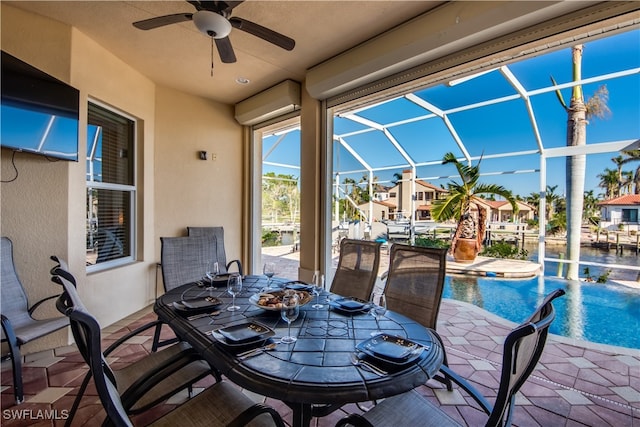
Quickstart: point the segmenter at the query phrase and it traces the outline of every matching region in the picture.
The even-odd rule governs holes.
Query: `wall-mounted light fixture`
[[[207,151],[201,151],[197,152],[199,153],[199,159],[202,160],[207,160]]]

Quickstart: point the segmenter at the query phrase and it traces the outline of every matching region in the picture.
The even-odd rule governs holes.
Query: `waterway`
[[[581,261],[613,265],[626,265],[634,267],[640,266],[640,257],[631,251],[627,251],[620,255],[614,250],[607,251],[607,250],[590,247],[581,247]],[[608,272],[608,279],[614,281],[637,281],[640,273],[640,271],[628,270],[620,268],[603,267],[588,265],[581,265],[580,270],[580,276],[585,277],[584,267],[588,267],[590,276],[598,277]],[[563,245],[547,245],[545,252],[546,258],[558,258],[565,253],[566,249]],[[544,266],[544,276],[558,276],[558,267],[561,263],[545,261]],[[537,262],[538,256],[537,245],[528,243],[524,246],[529,255],[528,259]],[[566,265],[563,270],[566,271]]]

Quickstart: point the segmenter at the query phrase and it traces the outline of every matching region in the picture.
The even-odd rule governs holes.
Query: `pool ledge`
[[[603,344],[575,338],[571,338],[560,335],[549,333],[548,340],[577,347],[608,353],[614,355],[639,357],[640,353],[640,349],[631,348],[607,344]],[[516,327],[518,324],[467,302],[455,300],[450,298],[443,298],[447,303],[464,308],[465,311],[472,311],[480,314],[489,320],[507,327],[512,328]],[[638,366],[637,362],[634,362],[634,366]]]
[[[477,256],[473,263],[456,263],[450,255],[447,259],[447,273],[451,274],[511,278],[528,278],[538,276],[541,272],[540,264],[530,261],[495,258]]]

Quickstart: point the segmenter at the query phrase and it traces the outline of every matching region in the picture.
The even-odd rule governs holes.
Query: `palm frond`
[[[438,200],[434,201],[433,207],[431,212],[434,220],[439,221],[444,221],[453,218],[459,219],[461,213],[459,209],[462,193],[449,193],[453,195],[443,200]]]
[[[609,94],[606,85],[601,85],[596,91],[592,97],[587,100],[585,104],[586,108],[586,118],[597,118],[602,119],[610,117],[611,112],[608,106],[608,100]]]
[[[561,90],[556,90],[555,92],[558,99],[562,107],[566,110],[568,110],[568,108],[566,102],[565,102],[561,92],[559,91]],[[558,85],[553,76],[550,76],[551,81],[554,86]]]

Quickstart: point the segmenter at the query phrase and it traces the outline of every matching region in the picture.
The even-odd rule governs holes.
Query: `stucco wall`
[[[242,238],[242,184],[243,174],[242,165],[243,145],[241,127],[234,119],[232,106],[223,105],[209,100],[188,95],[169,88],[158,87],[156,94],[155,165],[155,258],[160,261],[160,237],[186,235],[186,226],[223,226],[225,231],[225,250],[228,260],[240,258]],[[198,151],[207,151],[207,160],[199,160]],[[211,159],[215,153],[216,160]]]
[[[67,235],[68,231],[69,173],[78,164],[62,161],[54,162],[33,154],[15,153],[17,176],[14,181],[2,183],[0,187],[1,199],[0,222],[2,235],[12,239],[14,246],[14,260],[19,277],[26,289],[29,300],[32,304],[44,297],[59,293],[60,287],[50,282],[49,270],[52,266],[49,256],[56,253],[65,258],[68,254]],[[26,61],[65,82],[70,82],[71,29],[59,23],[25,13],[2,4],[1,45],[3,50]],[[60,331],[25,347],[25,352],[58,345],[67,341],[67,331]],[[11,163],[12,151],[2,148],[1,159],[2,181],[11,180],[16,174]],[[37,315],[42,318],[60,316],[52,302],[38,308]]]

